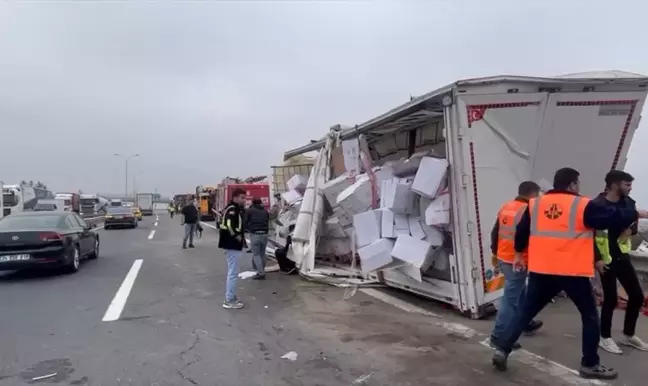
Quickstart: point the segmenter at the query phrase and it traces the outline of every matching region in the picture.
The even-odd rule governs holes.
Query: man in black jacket
[[[611,336],[612,317],[617,304],[617,280],[621,283],[628,296],[623,332],[624,337],[619,343],[625,346],[634,348],[641,351],[648,351],[648,345],[635,335],[636,325],[644,299],[644,294],[636,272],[632,264],[629,254],[631,247],[630,237],[637,233],[637,221],[630,228],[611,227],[604,231],[597,232],[596,241],[604,265],[600,269],[601,284],[603,292],[603,304],[601,310],[601,336],[600,347],[613,354],[622,354],[623,352]],[[604,206],[613,206],[621,208],[636,208],[635,202],[629,196],[634,178],[630,174],[620,170],[612,170],[605,176],[606,190],[594,200]]]
[[[265,280],[266,252],[266,248],[268,240],[269,218],[269,213],[263,205],[261,199],[255,198],[252,202],[252,206],[245,211],[245,228],[250,234],[250,247],[252,251],[252,264],[257,273],[252,279],[257,280]]]
[[[222,306],[227,309],[241,309],[244,305],[236,296],[236,282],[238,277],[240,258],[245,245],[243,223],[242,217],[246,194],[245,190],[238,188],[233,191],[232,199],[223,212],[222,218],[219,224],[219,242],[218,247],[224,250],[226,255],[228,268],[227,275],[225,300]]]

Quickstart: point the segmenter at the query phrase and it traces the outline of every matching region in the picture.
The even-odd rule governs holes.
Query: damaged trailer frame
[[[315,190],[314,197],[319,196],[322,182],[343,173],[332,158],[341,158],[341,150],[332,148],[332,142],[366,136],[374,165],[409,156],[420,150],[434,146],[443,151],[450,164],[448,171],[452,208],[453,253],[450,257],[450,278],[445,280],[427,277],[421,283],[395,269],[384,269],[370,274],[369,278],[388,285],[447,303],[473,318],[479,318],[488,313],[494,301],[502,296],[503,276],[491,263],[490,231],[501,205],[516,195],[518,184],[525,180],[534,180],[544,189],[549,188],[554,172],[561,167],[573,167],[581,172],[581,194],[594,197],[603,187],[603,176],[611,169],[623,169],[634,132],[638,126],[648,90],[648,76],[618,71],[603,71],[567,75],[550,78],[518,76],[499,76],[462,80],[414,99],[386,113],[353,128],[332,130],[326,138],[286,152],[285,159],[308,152],[321,150],[309,181],[309,189]],[[304,268],[313,266],[315,244],[293,251],[293,259]],[[311,232],[311,245],[317,238],[317,225]],[[320,170],[324,164],[329,171]]]

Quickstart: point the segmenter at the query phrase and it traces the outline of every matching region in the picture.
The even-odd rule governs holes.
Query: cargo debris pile
[[[450,269],[449,258],[452,251],[450,196],[447,186],[448,161],[436,155],[431,150],[412,155],[409,159],[389,162],[366,173],[353,177],[346,173],[325,183],[321,189],[327,206],[322,228],[317,244],[316,257],[320,260],[327,260],[343,264],[352,264],[354,253],[358,256],[362,273],[366,274],[378,270],[395,269],[420,282],[427,276],[450,282]],[[289,191],[282,196],[289,205],[279,220],[284,224],[294,222],[299,210],[300,201],[307,182],[305,176],[294,176],[290,182]]]

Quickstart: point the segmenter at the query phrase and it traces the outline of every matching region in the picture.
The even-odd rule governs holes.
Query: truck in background
[[[153,215],[154,209],[154,193],[138,193],[136,196],[136,205],[140,208],[142,215],[147,216]]]
[[[95,194],[81,194],[80,197],[81,214],[84,216],[92,216],[101,214],[105,213],[107,209],[110,204],[109,200],[106,199]]]
[[[13,213],[20,213],[20,212],[32,210],[37,203],[38,199],[35,191],[33,187],[26,185],[2,185],[3,205],[3,216],[9,215]]]
[[[80,194],[76,193],[67,193],[61,192],[55,194],[54,199],[60,200],[64,200],[64,210],[73,212],[77,213],[81,213],[80,200]]]
[[[216,188],[214,196],[214,213],[218,216],[232,198],[232,195],[235,189],[240,188],[246,191],[246,198],[245,207],[248,208],[251,204],[253,199],[257,198],[261,200],[265,208],[269,209],[271,203],[270,200],[270,186],[266,176],[260,176],[258,177],[251,177],[244,180],[236,178],[225,178]]]
[[[206,221],[211,221],[215,219],[214,207],[215,203],[215,197],[216,187],[208,186],[201,186],[196,186],[196,191],[195,195],[196,203],[198,208],[200,219]]]

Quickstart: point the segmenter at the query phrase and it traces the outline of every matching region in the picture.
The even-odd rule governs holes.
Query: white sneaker
[[[630,347],[634,348],[641,351],[648,351],[648,344],[644,342],[639,338],[636,336],[625,336],[625,339],[621,340],[620,344]]]
[[[623,354],[623,352],[612,338],[601,338],[599,343],[599,347],[611,353],[616,354]]]

